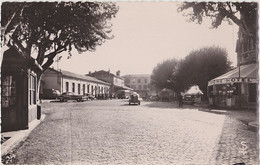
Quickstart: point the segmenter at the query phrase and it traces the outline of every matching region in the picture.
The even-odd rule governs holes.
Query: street
[[[189,105],[185,105],[180,109],[176,103],[170,102],[141,102],[141,105],[128,105],[128,100],[93,100],[95,101],[77,102],[72,101],[66,102],[44,102],[42,105],[42,113],[46,115],[45,119],[14,152],[16,156],[14,163],[17,164],[199,164],[233,164],[237,163],[254,164],[258,164],[257,141],[257,132],[248,128],[248,126],[231,115],[227,115],[224,113],[212,113],[199,110],[199,107]]]

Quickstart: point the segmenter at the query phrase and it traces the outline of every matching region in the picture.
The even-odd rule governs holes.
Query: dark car
[[[94,100],[95,98],[95,96],[89,93],[87,93],[83,95],[85,96],[87,100]]]
[[[61,93],[57,90],[53,89],[43,89],[43,92],[41,96],[42,99],[56,99],[60,94]]]
[[[72,92],[65,92],[61,94],[58,98],[59,100],[65,102],[69,100],[76,100],[78,102],[86,101],[87,99],[87,97],[85,96],[80,95],[76,95]]]
[[[194,97],[191,95],[184,95],[183,100],[183,104],[194,104],[195,102]]]
[[[140,105],[141,104],[141,100],[142,100],[139,95],[140,94],[134,93],[130,95],[129,101],[129,105],[133,103],[133,104],[137,104]]]

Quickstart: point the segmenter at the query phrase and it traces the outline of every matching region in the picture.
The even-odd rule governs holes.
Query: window
[[[29,81],[29,105],[33,105],[36,104],[36,82],[37,84],[36,79],[36,75],[32,74],[30,74]]]
[[[142,87],[143,86],[139,85],[139,89],[142,89]]]
[[[78,84],[78,94],[80,94],[80,84]]]
[[[147,83],[147,79],[145,79],[145,83]]]
[[[93,96],[94,92],[94,88],[92,84],[91,86],[91,93]]]
[[[85,93],[85,84],[83,84],[83,96]]]
[[[147,89],[147,85],[145,85],[142,87],[146,90]]]
[[[90,85],[87,85],[87,93],[90,93]]]
[[[66,82],[66,92],[69,92],[69,82]]]
[[[131,88],[136,89],[136,85],[132,85]]]
[[[7,107],[14,106],[16,102],[16,81],[13,76],[3,76],[2,79],[2,96],[1,94],[2,100],[2,107]]]
[[[72,83],[72,92],[75,92],[75,83]]]
[[[126,78],[128,79],[125,79],[125,83],[128,84],[130,83],[130,79]]]
[[[141,79],[138,79],[138,83],[141,83]]]

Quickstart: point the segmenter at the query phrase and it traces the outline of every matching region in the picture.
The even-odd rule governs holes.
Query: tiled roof
[[[103,75],[101,74],[105,75],[108,75],[114,77],[121,78],[119,79],[124,79],[123,76],[118,76],[108,71],[100,70],[101,71],[96,71],[89,74],[86,74],[92,76],[99,75]]]
[[[148,74],[128,74],[130,75],[125,75],[121,77],[128,78],[148,78],[152,75]]]
[[[63,70],[61,70],[62,75],[73,78],[75,78],[88,81],[98,83],[109,85],[111,84],[106,82],[105,82],[93,77],[87,76],[82,75],[78,74]]]

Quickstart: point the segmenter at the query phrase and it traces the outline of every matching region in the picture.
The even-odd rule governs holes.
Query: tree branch
[[[19,25],[19,22],[15,22],[21,16],[22,16],[22,15],[24,8],[28,6],[29,4],[24,3],[20,5],[16,11],[17,12],[14,12],[10,19],[7,23],[2,29],[1,27],[1,33],[3,36],[1,43],[2,45],[6,45],[12,38],[12,36],[15,31]],[[8,30],[9,29],[11,30]]]
[[[53,59],[54,59],[56,55],[66,50],[66,49],[64,46],[63,48],[58,50],[57,52],[57,50],[45,56],[46,57],[48,58],[47,62],[43,65],[42,66],[44,72],[49,66],[51,66],[54,61]]]

